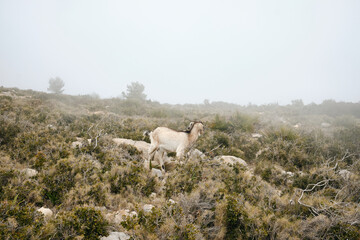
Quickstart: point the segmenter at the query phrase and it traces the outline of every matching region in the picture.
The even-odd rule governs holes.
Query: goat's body
[[[149,157],[150,165],[153,158],[155,154],[158,150],[162,153],[160,159],[160,164],[163,169],[163,159],[162,159],[164,152],[176,152],[176,157],[180,159],[184,156],[185,151],[197,140],[198,136],[203,132],[203,126],[201,122],[201,127],[195,127],[195,129],[188,132],[181,132],[177,131],[164,127],[157,127],[154,131],[150,132],[149,136],[151,141],[151,144],[149,148]],[[196,122],[192,124],[197,124]]]
[[[178,132],[168,128],[164,127],[158,127],[150,134],[150,138],[153,145],[154,142],[154,144],[158,149],[163,150],[170,152],[177,152],[183,150],[185,150],[185,148],[188,144],[189,140],[188,139],[188,134],[184,132]]]

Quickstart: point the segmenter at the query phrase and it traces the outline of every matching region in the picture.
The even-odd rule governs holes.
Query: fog
[[[65,94],[79,95],[96,93],[104,98],[120,96],[130,83],[137,81],[144,85],[148,99],[165,103],[201,103],[205,100],[245,104],[289,103],[295,99],[301,99],[306,103],[319,103],[327,99],[356,102],[360,102],[360,0],[328,0],[224,1],[194,0],[172,1],[164,0],[142,1],[123,1],[17,0],[0,0],[0,86],[46,91],[50,77],[60,77],[65,83]]]

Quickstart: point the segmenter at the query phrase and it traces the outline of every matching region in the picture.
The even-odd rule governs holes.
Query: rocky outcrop
[[[41,208],[37,210],[39,212],[43,214],[44,215],[44,219],[46,220],[50,219],[53,215],[53,213],[51,209],[43,207],[41,207]]]
[[[225,164],[234,165],[238,163],[239,164],[246,167],[247,165],[246,161],[240,158],[233,156],[220,156],[215,159],[221,163]]]
[[[123,232],[110,232],[109,236],[105,237],[102,237],[99,239],[104,240],[129,240],[130,238],[131,237],[127,234]]]
[[[143,211],[146,213],[150,213],[154,207],[152,204],[145,204],[143,207]]]
[[[159,178],[163,177],[163,174],[161,170],[154,168],[152,168],[151,171],[152,176],[155,176]]]
[[[341,169],[343,170],[338,171],[338,173],[343,179],[347,181],[348,180],[349,180],[352,174],[351,172],[345,169]]]
[[[113,222],[117,224],[119,224],[127,219],[127,217],[135,218],[138,216],[137,212],[128,210],[129,209],[123,209],[118,211],[106,214],[105,217],[108,221]]]
[[[34,169],[28,168],[22,170],[20,171],[26,175],[26,176],[30,178],[31,177],[33,177],[37,175],[38,173],[38,171]]]
[[[124,144],[129,145],[130,145],[136,148],[140,151],[142,152],[142,156],[143,158],[147,158],[148,156],[148,151],[150,144],[144,141],[137,141],[129,139],[119,138],[113,138],[112,141],[118,145]]]

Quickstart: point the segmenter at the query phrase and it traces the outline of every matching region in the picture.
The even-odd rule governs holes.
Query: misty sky
[[[103,97],[119,97],[129,83],[136,81],[143,83],[148,98],[163,103],[202,103],[205,98],[211,101],[223,101],[245,105],[249,103],[257,104],[272,103],[286,104],[295,99],[303,99],[304,103],[320,103],[326,99],[360,102],[360,0],[354,0],[265,0],[261,1],[195,0],[133,0],[129,1],[51,0],[0,0],[0,86],[47,91],[49,78],[58,76],[65,81],[65,93],[77,95],[96,93]]]

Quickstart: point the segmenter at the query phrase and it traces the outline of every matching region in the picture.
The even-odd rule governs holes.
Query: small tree
[[[58,94],[63,92],[65,90],[61,88],[63,88],[65,84],[63,80],[58,77],[54,78],[50,78],[49,82],[49,86],[47,90],[51,92],[56,93]]]
[[[146,99],[146,95],[143,93],[145,88],[144,85],[138,82],[133,82],[129,85],[127,85],[127,92],[122,92],[123,97],[128,100],[138,100],[145,101]]]

